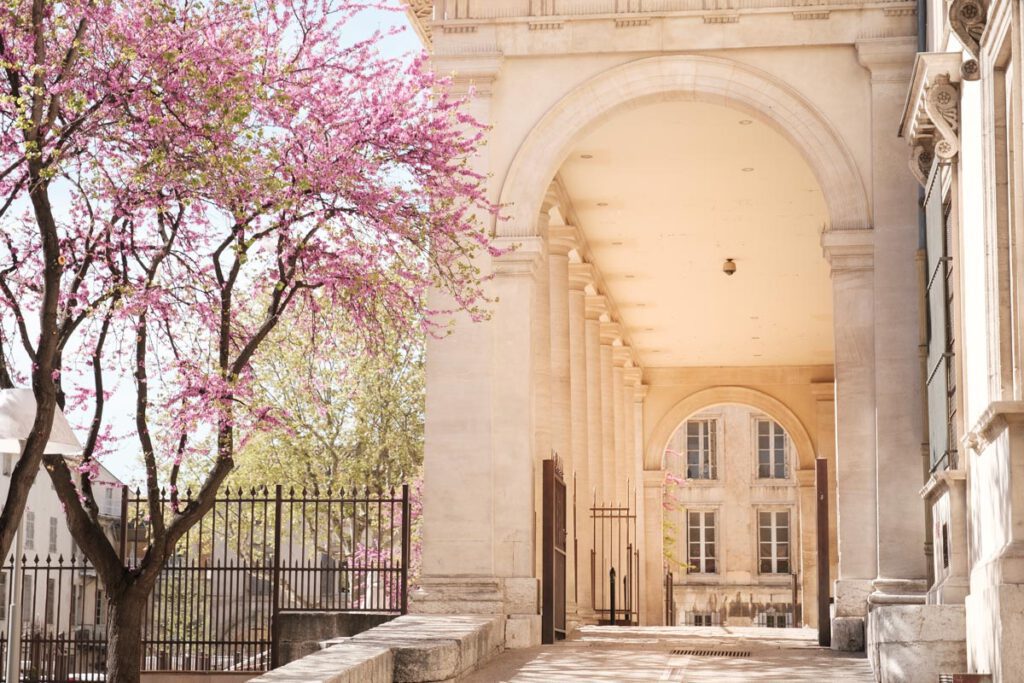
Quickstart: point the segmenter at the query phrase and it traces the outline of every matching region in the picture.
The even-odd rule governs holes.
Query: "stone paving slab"
[[[799,629],[661,627],[634,628],[584,627],[570,640],[555,645],[507,652],[464,679],[468,683],[526,683],[587,682],[602,683],[644,681],[665,681],[675,683],[744,683],[756,681],[805,681],[846,683],[874,681],[868,661],[864,656],[836,652],[817,646],[815,630]],[[750,651],[749,657],[708,657],[670,654],[675,649]]]

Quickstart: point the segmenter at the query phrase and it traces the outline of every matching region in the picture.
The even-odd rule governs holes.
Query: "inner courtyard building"
[[[592,624],[821,626],[821,641],[835,649],[866,652],[878,681],[934,681],[942,673],[971,673],[997,681],[1024,681],[1024,314],[1021,309],[1022,229],[1020,3],[998,0],[838,2],[827,0],[410,0],[408,12],[438,71],[485,130],[486,144],[472,161],[500,213],[478,217],[499,251],[479,262],[492,303],[487,321],[458,320],[450,335],[427,342],[423,576],[410,609],[423,613],[502,615],[506,648],[529,647]]]

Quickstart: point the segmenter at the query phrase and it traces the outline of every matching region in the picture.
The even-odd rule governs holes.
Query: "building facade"
[[[807,578],[807,590],[814,591],[813,577],[801,577],[799,488],[791,462],[792,451],[789,437],[779,423],[765,414],[741,405],[721,405],[701,411],[681,424],[669,441],[665,459],[667,479],[665,498],[665,559],[672,572],[675,622],[682,625],[795,626],[801,623],[800,578]],[[817,620],[811,605],[811,620]]]
[[[635,489],[640,622],[659,625],[666,617],[665,481],[673,465],[665,452],[678,428],[726,406],[744,406],[780,426],[790,442],[790,476],[769,511],[789,512],[790,560],[803,606],[828,595],[832,647],[868,650],[880,680],[970,671],[1008,682],[1024,677],[1024,519],[1024,368],[1020,298],[1022,187],[1021,7],[1005,0],[839,2],[778,0],[415,0],[409,11],[438,71],[452,76],[452,88],[469,96],[467,111],[489,127],[487,144],[473,161],[504,215],[479,217],[506,253],[479,263],[495,301],[490,321],[458,324],[452,336],[428,343],[423,585],[415,610],[504,614],[508,645],[530,645],[540,638],[544,529],[541,463],[556,451],[578,495],[570,496],[567,607],[570,623],[597,619],[597,594],[585,560],[598,543],[586,523],[592,498],[626,501]],[[712,486],[692,486],[699,560],[707,568],[708,529],[729,531],[712,507],[740,502],[753,510],[754,484],[710,502]],[[828,532],[820,535],[815,468],[828,465]],[[699,607],[690,573],[671,592]],[[818,570],[827,564],[829,581],[819,586]],[[776,541],[780,519],[765,524]]]

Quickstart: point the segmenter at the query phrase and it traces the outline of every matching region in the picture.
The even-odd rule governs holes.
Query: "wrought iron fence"
[[[142,670],[183,671],[265,671],[275,662],[275,627],[278,614],[293,611],[407,612],[410,541],[409,486],[386,492],[285,490],[278,488],[224,489],[207,515],[178,541],[175,554],[165,563],[144,611]],[[53,683],[80,680],[102,680],[106,647],[106,608],[102,585],[91,565],[77,553],[67,557],[25,558],[22,564],[21,637],[22,681]],[[148,499],[123,491],[121,519],[110,528],[127,567],[136,566],[143,558],[151,536]],[[0,654],[5,654],[14,586],[13,556],[0,571],[0,627]],[[6,657],[0,655],[0,668],[5,667]]]

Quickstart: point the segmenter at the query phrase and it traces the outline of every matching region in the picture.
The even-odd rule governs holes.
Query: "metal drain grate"
[[[674,655],[704,657],[750,657],[751,651],[731,650],[695,649],[673,649],[669,654]]]

